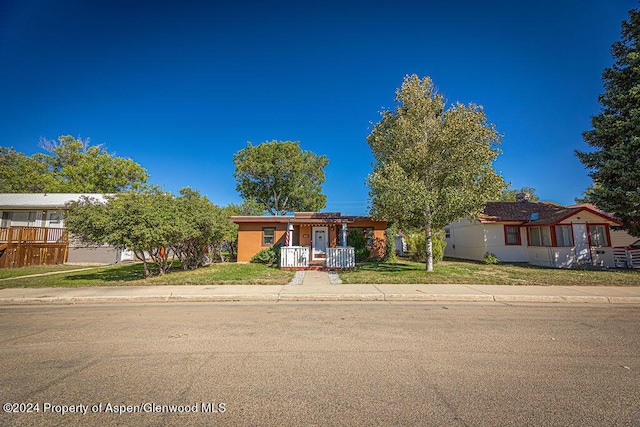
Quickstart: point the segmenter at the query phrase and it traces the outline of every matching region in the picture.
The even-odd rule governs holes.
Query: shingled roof
[[[543,225],[554,224],[581,211],[585,210],[593,213],[611,221],[618,222],[616,219],[600,211],[583,206],[566,207],[558,204],[547,202],[488,202],[480,216],[480,222],[511,222],[530,225]]]

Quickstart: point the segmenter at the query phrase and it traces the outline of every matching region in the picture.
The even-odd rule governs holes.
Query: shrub
[[[365,247],[361,248],[355,248],[355,258],[356,262],[362,262],[367,260],[370,256],[370,252],[369,248]]]
[[[347,245],[356,248],[354,249],[366,248],[367,239],[361,231],[356,229],[349,230],[347,237]]]
[[[484,263],[488,265],[492,265],[499,264],[500,261],[494,254],[487,252],[484,257]]]
[[[349,232],[347,238],[347,245],[354,247],[356,262],[362,262],[366,260],[370,257],[370,251],[367,245],[367,239],[364,235],[361,230],[355,229]]]
[[[259,252],[252,257],[251,260],[252,263],[273,264],[279,263],[280,257],[280,251],[281,245],[276,245],[264,249]]]
[[[412,260],[418,262],[426,262],[426,245],[425,234],[423,230],[413,232],[409,233],[407,241],[407,248]],[[438,231],[433,233],[432,234],[432,248],[433,262],[436,263],[443,260],[444,255],[444,249],[446,245],[443,231]]]
[[[386,247],[385,256],[384,260],[388,262],[394,262],[398,259],[396,257],[395,246],[395,236],[399,233],[396,225],[392,223],[385,231]]]

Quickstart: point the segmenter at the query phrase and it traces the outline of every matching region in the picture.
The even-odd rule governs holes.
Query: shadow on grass
[[[418,271],[425,268],[423,266],[413,264],[409,264],[401,262],[392,263],[384,262],[366,262],[356,266],[355,271],[385,272],[395,272]]]
[[[132,281],[144,279],[144,269],[143,264],[139,263],[131,264],[115,267],[111,267],[97,271],[79,274],[70,274],[64,279],[72,281],[78,280],[87,281],[102,281],[109,282]]]

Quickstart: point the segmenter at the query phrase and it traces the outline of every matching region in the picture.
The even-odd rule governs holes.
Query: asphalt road
[[[457,304],[427,303],[167,303],[154,304],[0,307],[0,385],[0,425],[363,425],[522,426],[527,425],[640,426],[640,306]]]

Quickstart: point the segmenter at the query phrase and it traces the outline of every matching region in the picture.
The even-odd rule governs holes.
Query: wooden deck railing
[[[43,243],[68,243],[68,233],[66,229],[62,228],[36,227],[2,227],[0,230],[0,243],[16,244]]]

